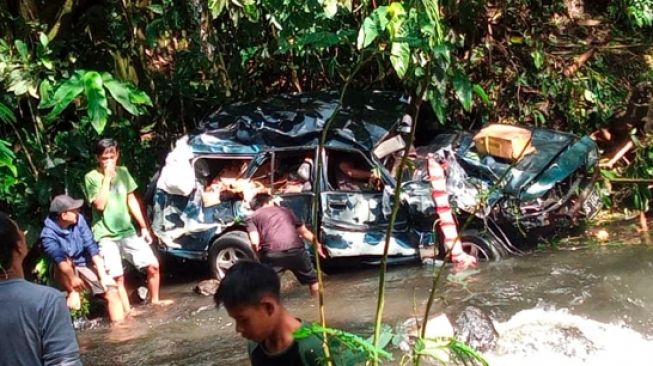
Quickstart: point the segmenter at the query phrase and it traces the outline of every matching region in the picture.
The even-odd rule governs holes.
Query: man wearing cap
[[[86,221],[79,211],[83,204],[84,200],[76,200],[66,195],[58,195],[52,201],[50,207],[50,215],[46,218],[41,235],[42,247],[47,256],[56,264],[55,273],[55,279],[66,290],[68,307],[72,309],[80,309],[80,292],[86,288],[90,289],[93,295],[101,296],[106,299],[110,321],[121,321],[125,315],[125,311],[118,295],[116,284],[107,273],[96,242]],[[94,263],[96,271],[89,267],[90,262]]]

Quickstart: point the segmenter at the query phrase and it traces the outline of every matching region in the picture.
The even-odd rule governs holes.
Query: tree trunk
[[[66,0],[59,10],[56,19],[54,23],[50,28],[47,35],[49,40],[54,39],[57,35],[61,26],[62,18],[67,15],[72,11],[74,5],[74,0]]]
[[[27,21],[31,21],[38,20],[39,16],[38,7],[34,0],[19,0],[18,3],[18,11],[20,16]]]

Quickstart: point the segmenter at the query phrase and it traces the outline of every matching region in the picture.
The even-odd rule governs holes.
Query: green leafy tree
[[[5,196],[11,194],[11,190],[15,183],[18,173],[17,167],[15,161],[16,156],[11,148],[11,144],[7,141],[3,139],[0,139],[0,195]],[[15,117],[12,111],[8,107],[1,103],[0,104],[0,121],[7,123],[15,123]]]
[[[146,107],[151,107],[152,103],[148,95],[128,82],[122,82],[113,78],[112,74],[93,71],[78,70],[68,79],[63,81],[54,91],[52,95],[43,94],[39,108],[51,110],[46,117],[51,120],[56,118],[77,98],[82,96],[85,102],[86,115],[81,118],[82,122],[89,123],[99,135],[103,132],[107,124],[108,118],[112,113],[110,109],[106,92],[131,115],[140,116],[147,112]]]
[[[628,23],[637,28],[645,28],[653,26],[653,1],[649,0],[619,0],[617,1],[613,1],[611,5],[611,11],[612,15],[618,18],[624,15]]]
[[[110,125],[110,116],[118,116],[113,122],[113,126],[119,126],[125,115],[141,116],[152,103],[148,95],[130,83],[115,79],[110,73],[77,69],[68,61],[53,58],[52,44],[43,32],[39,32],[35,40],[31,42],[0,40],[0,85],[10,93],[3,96],[4,103],[0,102],[0,130],[6,131],[0,144],[0,170],[8,169],[11,174],[3,174],[0,184],[4,204],[20,216],[34,218],[31,222],[21,224],[28,227],[31,241],[38,230],[44,209],[52,195],[64,191],[80,197],[82,177],[92,159],[88,154],[90,143]]]

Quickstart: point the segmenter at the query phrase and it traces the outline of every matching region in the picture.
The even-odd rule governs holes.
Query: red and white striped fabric
[[[445,170],[436,160],[434,154],[428,154],[427,159],[427,170],[432,191],[432,197],[434,201],[438,218],[437,223],[444,237],[444,246],[451,258],[452,262],[462,264],[467,266],[476,264],[476,258],[467,254],[463,250],[458,230],[449,201],[449,197],[446,186],[446,181]]]

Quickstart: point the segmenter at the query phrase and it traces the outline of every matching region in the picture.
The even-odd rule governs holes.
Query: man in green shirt
[[[85,194],[92,208],[92,230],[95,238],[98,242],[108,272],[117,282],[121,299],[125,312],[130,312],[129,300],[124,285],[122,258],[127,260],[139,269],[145,268],[147,273],[147,285],[149,292],[149,301],[153,304],[167,304],[172,301],[160,301],[159,296],[159,284],[160,278],[158,261],[151,248],[152,238],[143,216],[140,204],[135,195],[137,185],[126,167],[117,165],[119,155],[118,144],[114,139],[104,138],[97,143],[95,152],[98,163],[97,168],[87,173],[85,177]],[[132,217],[140,228],[140,237],[132,224]]]

